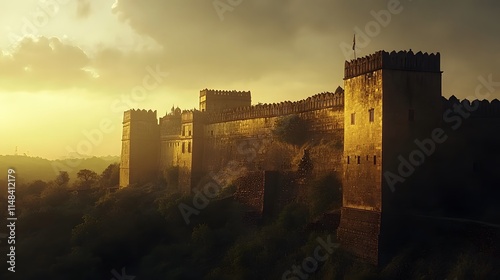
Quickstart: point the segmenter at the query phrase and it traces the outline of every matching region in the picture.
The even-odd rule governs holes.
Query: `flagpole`
[[[355,36],[355,32],[354,34],[353,41],[353,45],[354,59],[356,59],[356,54],[355,43],[356,45]]]

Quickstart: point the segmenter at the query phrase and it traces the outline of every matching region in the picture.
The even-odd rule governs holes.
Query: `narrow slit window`
[[[375,154],[373,157],[374,166],[375,165],[376,165],[377,162],[377,158]]]
[[[357,159],[357,164],[360,164],[360,156],[358,156]]]
[[[355,123],[355,113],[352,113],[351,116],[351,125],[354,125]]]
[[[369,122],[374,122],[374,110],[373,108],[369,110]]]

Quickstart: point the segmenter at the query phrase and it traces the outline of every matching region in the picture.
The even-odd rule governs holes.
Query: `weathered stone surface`
[[[470,172],[489,172],[499,165],[494,159],[468,148],[480,149],[489,137],[489,131],[498,131],[500,116],[500,101],[458,101],[454,96],[446,100],[441,95],[440,54],[380,51],[374,54],[345,63],[344,90],[340,87],[333,93],[323,93],[295,102],[286,101],[276,104],[262,104],[251,106],[251,92],[204,90],[200,91],[200,110],[183,111],[175,107],[157,122],[156,111],[131,110],[124,113],[120,186],[138,184],[157,179],[157,175],[165,177],[171,168],[179,168],[178,182],[182,192],[189,193],[204,181],[211,180],[221,185],[235,183],[238,187],[236,198],[254,209],[259,216],[274,212],[301,195],[294,173],[305,148],[308,149],[313,168],[313,176],[335,172],[342,174],[343,192],[343,204],[338,236],[345,247],[356,255],[374,264],[379,262],[392,237],[398,236],[397,228],[401,207],[401,197],[425,197],[416,190],[400,190],[394,196],[394,188],[384,176],[388,172],[405,177],[398,171],[402,158],[418,157],[416,141],[432,137],[434,131],[448,121],[445,113],[459,106],[467,108],[476,107],[463,122],[463,130],[450,135],[450,149],[445,155],[461,152],[457,159],[448,164],[468,181]],[[298,147],[278,141],[272,133],[278,118],[296,114],[310,122],[307,147]],[[279,176],[274,177],[263,171],[279,171]],[[460,122],[450,122],[448,128]],[[458,118],[456,111],[453,117]]]
[[[159,142],[159,128],[157,122],[156,111],[136,110],[130,110],[124,113],[122,144],[122,154],[120,168],[120,186],[124,187],[133,184],[139,184],[149,182],[152,178],[156,178],[158,168]]]
[[[338,232],[338,236],[342,243],[356,255],[378,265],[380,255],[385,252],[378,245],[391,242],[380,238],[396,234],[383,231],[395,229],[383,224],[384,220],[394,221],[399,214],[394,199],[394,186],[383,176],[388,172],[401,176],[398,172],[400,161],[399,155],[407,155],[415,149],[414,140],[429,136],[439,123],[442,112],[441,105],[441,77],[439,55],[407,52],[389,53],[381,51],[373,55],[346,63],[345,74],[344,154],[343,199],[342,219]],[[381,213],[390,218],[381,220]]]

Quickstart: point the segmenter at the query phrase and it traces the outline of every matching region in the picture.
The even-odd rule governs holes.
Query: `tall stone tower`
[[[251,104],[251,91],[239,91],[213,90],[205,89],[200,91],[200,104],[199,109],[202,113],[206,111],[209,112],[220,111],[226,109],[241,107],[250,106]]]
[[[374,54],[345,63],[345,72],[344,83],[345,89],[343,183],[343,206],[341,212],[341,221],[338,231],[338,238],[347,249],[359,257],[374,264],[384,263],[391,256],[400,236],[394,224],[404,218],[403,213],[398,202],[401,192],[390,175],[398,175],[401,156],[418,165],[425,160],[420,153],[411,152],[419,148],[414,140],[432,137],[433,130],[439,127],[442,112],[440,99],[441,91],[440,55],[408,52],[390,52],[380,51]]]
[[[136,110],[129,110],[124,113],[123,125],[122,148],[120,170],[120,187],[125,187],[132,184],[142,184],[156,179],[158,169],[160,137],[156,111]]]
[[[182,193],[190,194],[193,188],[201,177],[203,173],[202,167],[203,145],[203,133],[204,117],[202,112],[196,110],[182,111],[181,120],[181,134],[178,139],[179,143],[178,149],[179,183],[180,189]]]

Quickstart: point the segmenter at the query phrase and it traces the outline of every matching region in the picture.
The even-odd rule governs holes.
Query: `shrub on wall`
[[[308,139],[308,133],[310,125],[308,121],[302,118],[298,115],[292,115],[288,116],[282,117],[276,121],[276,125],[273,131],[273,135],[277,137],[280,141],[299,146],[303,145]]]

